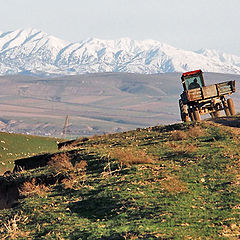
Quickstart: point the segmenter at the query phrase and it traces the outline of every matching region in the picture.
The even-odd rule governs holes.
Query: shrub
[[[179,144],[172,142],[168,142],[164,145],[166,145],[166,147],[170,147],[171,148],[173,152],[180,154],[193,153],[198,150],[197,149],[197,148],[194,144],[190,143],[183,143]]]
[[[24,196],[28,197],[29,196],[38,195],[42,196],[46,194],[49,190],[50,192],[50,187],[47,186],[43,184],[38,184],[37,185],[35,177],[30,181],[24,182],[20,188],[19,187],[19,192],[20,196]]]
[[[192,127],[187,131],[187,135],[192,138],[196,138],[201,137],[205,134],[205,131],[201,128],[198,126],[194,126]]]
[[[173,131],[170,138],[171,138],[171,140],[177,141],[182,140],[187,138],[187,134],[183,131],[179,130],[174,130],[176,131]]]
[[[76,190],[80,188],[84,183],[86,179],[86,173],[87,161],[83,160],[80,160],[82,161],[76,163],[74,167],[76,171],[75,172],[71,172],[68,176],[69,177],[64,178],[61,182],[63,185],[65,189],[74,189]]]
[[[170,193],[176,194],[175,193],[187,192],[188,190],[186,183],[181,180],[176,176],[169,176],[167,177],[161,181],[161,184],[162,188]]]
[[[88,165],[86,160],[81,160],[81,161],[76,163],[75,166],[74,166],[77,172],[85,172],[86,170],[87,165]]]
[[[172,140],[177,141],[186,139],[190,137],[191,138],[195,138],[202,137],[205,133],[205,131],[201,128],[198,126],[194,126],[185,131],[181,130],[176,130],[171,133],[170,140]]]
[[[74,170],[73,165],[72,165],[70,157],[66,154],[68,153],[62,153],[54,155],[48,163],[48,165],[57,171],[61,172],[64,171],[70,171]]]
[[[30,232],[26,232],[19,229],[18,224],[20,223],[22,224],[27,222],[28,221],[28,217],[19,216],[18,214],[15,214],[11,219],[1,224],[3,227],[1,230],[1,233],[5,233],[5,236],[1,235],[2,238],[0,239],[29,239],[29,236]]]
[[[75,189],[75,185],[79,182],[78,181],[76,174],[72,173],[68,176],[68,177],[63,179],[61,182],[63,185],[65,189]]]
[[[117,149],[112,150],[109,155],[110,157],[119,161],[122,167],[122,165],[124,165],[128,167],[134,164],[143,164],[152,163],[154,162],[154,158],[150,155],[148,155],[142,150],[136,150],[132,148],[127,148],[121,149],[117,148]]]

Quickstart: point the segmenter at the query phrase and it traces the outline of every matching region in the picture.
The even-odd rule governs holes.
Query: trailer
[[[196,121],[201,121],[201,115],[205,114],[209,114],[213,118],[221,116],[221,111],[224,110],[226,116],[231,116],[236,114],[233,100],[228,96],[236,91],[236,86],[235,80],[228,81],[220,83],[209,85],[206,86],[203,76],[203,71],[199,70],[183,73],[181,78],[184,91],[180,96],[179,103],[180,112],[181,118],[183,122]]]

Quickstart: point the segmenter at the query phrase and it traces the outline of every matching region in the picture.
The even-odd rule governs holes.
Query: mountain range
[[[0,32],[0,75],[19,74],[26,74],[42,76],[55,75],[71,75],[102,72],[122,72],[148,74],[154,74],[172,72],[183,72],[197,69],[201,69],[206,72],[211,72],[240,74],[240,57],[215,50],[203,49],[194,52],[181,49],[153,40],[138,41],[127,38],[123,38],[116,40],[102,40],[95,38],[91,38],[74,43],[62,40],[37,29],[20,29],[20,30],[5,32]]]

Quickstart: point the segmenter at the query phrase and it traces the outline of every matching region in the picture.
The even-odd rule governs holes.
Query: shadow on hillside
[[[117,215],[117,210],[119,210],[122,206],[122,204],[120,203],[115,199],[109,196],[110,197],[101,196],[103,197],[97,197],[91,196],[90,198],[71,204],[69,208],[73,212],[77,213],[82,217],[87,218],[94,221],[106,219],[110,219]]]
[[[144,219],[151,219],[158,212],[160,216],[165,210],[156,206],[139,206],[130,200],[125,200],[119,201],[118,199],[111,196],[100,196],[92,192],[92,195],[88,199],[70,204],[69,207],[72,213],[77,213],[80,218],[87,218],[95,224],[98,222],[104,225],[104,220],[113,220],[113,225],[111,231],[103,232],[101,238],[99,235],[97,239],[107,240],[108,239],[126,239],[126,236],[142,236],[137,239],[160,239],[153,235],[150,234],[142,235],[141,231],[134,227],[134,230],[129,229],[123,232],[117,232],[118,224],[122,225],[126,225],[125,221],[130,221],[132,226],[134,226],[134,222],[142,221]],[[73,231],[70,236],[70,239],[95,239],[97,230],[89,229],[78,229]],[[157,217],[156,222],[160,221]],[[171,237],[165,239],[172,239]]]
[[[71,232],[70,239],[74,240],[85,239],[90,239],[107,240],[123,240],[127,238],[124,238],[123,234],[115,233],[114,233],[109,236],[108,236],[99,237],[99,234],[97,238],[97,236],[93,236],[92,232],[90,231],[78,229],[79,230],[75,230],[72,234]]]
[[[220,117],[222,118],[213,119],[212,121],[219,124],[226,126],[240,128],[240,118],[238,117]]]

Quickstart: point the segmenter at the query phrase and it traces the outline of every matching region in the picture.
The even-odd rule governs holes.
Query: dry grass
[[[44,195],[51,190],[51,188],[43,184],[37,184],[35,178],[31,179],[33,180],[23,183],[22,185],[19,189],[19,192],[20,196],[24,196],[26,197],[30,196],[37,195],[43,196]]]
[[[240,233],[240,224],[234,223],[230,224],[228,227],[228,225],[224,225],[223,228],[223,230],[222,235],[228,239],[236,240],[239,239]]]
[[[226,169],[229,173],[230,174],[235,177],[234,178],[234,179],[232,183],[234,185],[238,185],[239,187],[240,183],[240,163],[239,154],[233,155],[226,154],[226,156],[232,159],[236,158],[236,160],[235,160],[230,164],[228,164]]]
[[[110,157],[119,161],[120,164],[128,167],[133,165],[134,164],[147,164],[152,163],[155,161],[153,156],[149,155],[145,152],[142,150],[138,150],[131,148],[119,149],[121,148],[117,148],[113,150],[109,153],[109,155]]]
[[[2,234],[1,239],[20,239],[18,238],[25,239],[29,239],[28,237],[30,233],[31,232],[25,232],[19,229],[18,224],[19,222],[24,223],[26,223],[28,219],[28,217],[25,217],[25,218],[16,214],[9,220],[8,220],[4,223],[2,223],[3,229],[2,227],[2,232],[6,233],[4,237]]]
[[[132,240],[139,239],[138,235],[133,233],[127,233],[127,234],[123,236],[124,240],[128,240],[126,239]]]
[[[78,179],[76,175],[77,174],[71,173],[68,178],[63,179],[61,182],[63,185],[65,189],[75,189],[78,182]]]
[[[180,130],[176,130],[172,132],[171,135],[170,140],[179,141],[179,140],[183,140],[187,138],[187,135],[184,131]]]
[[[204,136],[206,134],[205,130],[203,130],[200,126],[196,126],[196,125],[192,127],[186,132],[187,136],[188,136],[192,138],[196,138]]]
[[[71,162],[71,159],[67,153],[62,153],[54,155],[48,163],[48,165],[54,169],[55,170],[59,172],[66,171],[73,171],[74,169],[74,168]]]
[[[197,146],[193,144],[189,144],[185,143],[178,144],[173,142],[166,142],[165,144],[167,148],[171,148],[173,152],[180,154],[193,153],[197,151]]]
[[[75,166],[74,166],[77,172],[85,172],[86,170],[87,165],[88,165],[86,160],[82,160],[82,161],[76,163]]]
[[[206,135],[205,130],[204,130],[200,127],[195,125],[195,126],[192,127],[185,131],[181,130],[176,130],[171,133],[170,140],[176,141],[183,140],[190,138],[195,138],[202,137],[205,133]]]
[[[95,140],[99,139],[99,135],[98,134],[94,134],[94,135],[88,138],[91,140]]]
[[[188,192],[188,188],[186,184],[186,183],[181,180],[176,176],[168,176],[162,180],[161,181],[161,185],[163,189],[170,193],[176,194],[174,193]]]
[[[65,189],[74,189],[76,190],[82,187],[83,186],[86,179],[86,173],[87,161],[83,160],[81,161],[76,163],[74,167],[75,168],[75,172],[71,172],[67,178],[64,178],[61,182],[63,185]]]

